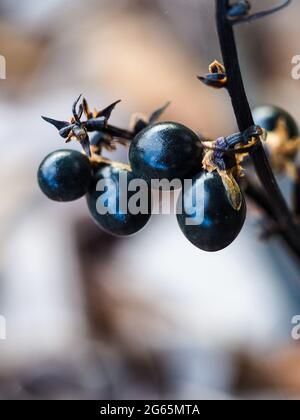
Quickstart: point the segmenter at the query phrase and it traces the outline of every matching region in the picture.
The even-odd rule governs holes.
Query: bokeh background
[[[215,137],[237,131],[227,92],[211,90],[196,80],[196,74],[205,74],[209,63],[220,56],[214,20],[214,2],[210,0],[30,0],[0,0],[0,52],[7,60],[7,80],[0,80],[0,182],[1,194],[0,217],[0,314],[6,317],[7,339],[0,342],[0,399],[84,398],[105,399],[171,398],[175,399],[262,398],[297,398],[300,394],[300,347],[291,337],[291,318],[300,312],[300,267],[276,236],[267,241],[260,241],[259,236],[265,223],[263,216],[250,206],[246,226],[232,246],[217,254],[207,254],[193,247],[181,234],[174,215],[154,216],[142,233],[127,239],[113,238],[99,230],[90,218],[84,198],[68,205],[48,201],[39,190],[36,179],[38,165],[45,155],[64,146],[55,129],[41,120],[41,114],[60,119],[69,118],[73,101],[82,92],[91,104],[100,109],[117,99],[123,99],[110,119],[114,125],[128,127],[133,112],[149,113],[169,100],[173,101],[163,118],[184,123],[203,135]],[[291,78],[292,57],[300,53],[299,1],[294,1],[290,8],[265,20],[239,27],[237,34],[243,72],[251,106],[272,103],[287,109],[299,121],[300,82]],[[252,1],[254,8],[270,7],[275,1]],[[289,195],[289,180],[279,179],[285,194]],[[126,161],[128,153],[120,147],[117,158]]]

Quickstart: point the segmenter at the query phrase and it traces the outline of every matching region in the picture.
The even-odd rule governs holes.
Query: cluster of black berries
[[[181,180],[192,179],[190,187],[182,190],[179,198],[181,211],[177,215],[178,223],[186,238],[197,247],[206,251],[216,251],[227,247],[238,235],[244,223],[246,214],[246,202],[237,182],[239,166],[235,158],[236,146],[242,144],[247,146],[248,139],[255,137],[252,132],[243,143],[243,134],[235,135],[209,143],[202,140],[192,131],[183,125],[173,122],[156,122],[166,107],[160,108],[148,118],[138,118],[131,130],[123,130],[108,124],[108,120],[117,102],[99,112],[91,113],[85,99],[78,105],[80,98],[73,105],[73,115],[71,122],[59,121],[43,117],[47,121],[54,125],[59,131],[61,136],[67,140],[76,139],[83,146],[84,154],[73,150],[58,150],[47,156],[40,165],[38,172],[38,182],[45,195],[53,200],[64,202],[75,200],[86,195],[89,210],[93,218],[100,227],[114,235],[130,235],[136,233],[145,226],[151,215],[151,191],[149,195],[147,211],[138,213],[123,212],[120,205],[124,191],[119,188],[120,172],[126,171],[127,184],[134,179],[144,179],[150,187],[152,180]],[[270,130],[276,128],[278,120],[284,118],[291,130],[291,136],[295,135],[296,128],[286,114],[275,108],[256,110],[259,125]],[[97,202],[108,199],[103,195],[103,191],[97,191],[97,185],[100,180],[108,180],[115,185],[110,199],[115,205],[115,212],[98,213]],[[113,150],[118,143],[129,144],[129,165],[116,163],[103,158],[101,154],[103,148]],[[126,188],[126,200],[130,200],[134,193]],[[86,117],[85,121],[80,120],[84,112]],[[94,133],[91,139],[88,133]]]

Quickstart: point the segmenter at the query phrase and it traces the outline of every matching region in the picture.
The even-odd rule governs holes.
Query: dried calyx
[[[80,95],[74,103],[72,107],[72,116],[70,122],[56,120],[45,117],[41,117],[46,121],[55,126],[59,131],[60,136],[66,139],[66,144],[72,140],[78,141],[81,145],[85,153],[90,157],[91,155],[89,132],[99,131],[110,134],[110,129],[108,125],[108,121],[114,108],[120,101],[120,99],[100,111],[94,110],[94,112],[90,111],[88,104],[85,98],[83,98],[80,104],[79,102],[83,95]],[[128,139],[129,135],[125,130],[119,130],[120,137]],[[86,118],[83,122],[81,119],[84,113]],[[109,143],[103,143],[104,148]],[[112,139],[113,140],[118,141],[118,139]]]
[[[266,141],[266,131],[258,126],[253,126],[241,133],[236,133],[226,137],[221,137],[213,141],[202,141],[205,152],[202,164],[204,169],[209,172],[217,170],[222,179],[225,188],[233,208],[238,211],[241,207],[242,203],[242,195],[237,180],[242,174],[242,168],[241,164],[245,156],[262,141]]]
[[[42,116],[43,119],[57,128],[61,137],[66,139],[66,144],[72,140],[78,141],[81,145],[85,154],[93,161],[95,155],[100,156],[103,148],[109,151],[115,150],[118,144],[126,147],[135,135],[149,125],[155,122],[169,106],[170,102],[168,102],[163,106],[155,110],[148,118],[140,115],[134,117],[130,130],[120,128],[107,124],[113,110],[120,100],[114,102],[110,105],[100,111],[95,110],[92,112],[88,104],[87,100],[80,95],[73,104],[72,109],[72,116],[69,122],[57,120]],[[93,137],[90,139],[89,133],[94,133]],[[83,121],[81,120],[83,115],[87,118]]]
[[[118,145],[128,146],[129,142],[133,139],[135,135],[149,125],[155,122],[169,106],[170,102],[168,102],[163,106],[155,110],[148,118],[141,115],[134,116],[130,130],[119,128],[108,124],[108,121],[115,107],[121,100],[116,101],[100,111],[95,110],[92,112],[88,104],[87,100],[80,95],[73,104],[72,109],[72,116],[69,122],[56,120],[46,117],[41,117],[47,122],[51,124],[57,128],[61,137],[65,139],[67,143],[74,139],[81,144],[83,151],[89,158],[92,164],[107,164],[120,169],[131,171],[130,165],[123,163],[110,160],[101,156],[103,148],[110,152],[115,150]],[[84,114],[86,118],[83,122],[81,119]],[[88,133],[94,133],[91,139]]]
[[[218,89],[226,87],[227,83],[227,77],[225,68],[221,63],[216,60],[210,64],[209,69],[209,73],[204,76],[197,76],[198,79],[203,83],[208,86]]]

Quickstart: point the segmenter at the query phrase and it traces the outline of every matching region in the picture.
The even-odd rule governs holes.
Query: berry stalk
[[[228,14],[230,6],[229,0],[216,0],[216,16],[217,28],[224,66],[226,70],[227,80],[226,87],[231,98],[233,108],[239,129],[242,132],[254,125],[253,117],[246,93],[241,72],[235,38],[232,23],[228,18]],[[271,206],[275,218],[278,225],[278,230],[290,247],[297,255],[300,259],[300,229],[293,221],[292,215],[283,197],[261,143],[257,147],[250,152],[258,177],[263,187]]]

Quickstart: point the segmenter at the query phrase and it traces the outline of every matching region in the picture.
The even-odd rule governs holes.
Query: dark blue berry
[[[232,243],[239,233],[244,223],[246,214],[246,204],[243,196],[241,208],[236,211],[232,206],[221,178],[215,170],[214,172],[201,174],[193,179],[192,187],[184,191],[179,198],[177,220],[182,231],[188,240],[197,247],[205,251],[213,252],[223,249]],[[182,206],[183,211],[179,215],[179,210]],[[188,224],[187,220],[193,223],[192,225]]]
[[[131,213],[128,207],[129,200],[140,190],[128,191],[128,184],[136,178],[131,172],[108,165],[101,165],[96,172],[87,195],[87,203],[92,216],[94,220],[101,228],[114,235],[125,236],[131,235],[137,232],[143,228],[151,217],[151,193],[144,181],[145,187],[143,191],[143,196],[146,200],[145,207],[142,212]],[[102,180],[108,183],[108,188],[103,189],[103,185],[101,191],[97,191],[97,183]],[[99,213],[97,203],[110,210],[104,214]],[[119,178],[123,176],[127,175],[127,182],[123,185]],[[126,208],[122,207],[122,201]]]
[[[167,180],[190,178],[201,170],[202,154],[202,149],[200,141],[197,135],[188,128],[183,125],[172,122],[165,122],[152,125],[139,132],[130,145],[129,158],[132,170],[136,177],[142,178],[149,182],[153,179],[169,179]]]
[[[289,138],[299,137],[299,129],[297,124],[293,117],[288,113],[282,109],[278,107],[269,105],[264,106],[259,106],[253,110],[253,115],[255,123],[270,132],[276,130],[279,120],[282,119],[285,121],[288,132]]]
[[[38,170],[38,182],[41,189],[46,196],[52,200],[64,202],[72,201],[80,198],[85,195],[87,191],[92,178],[92,170],[90,162],[88,158],[80,152],[73,150],[58,150],[48,155],[42,162]]]

